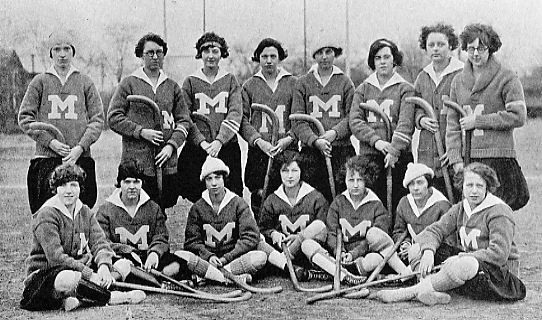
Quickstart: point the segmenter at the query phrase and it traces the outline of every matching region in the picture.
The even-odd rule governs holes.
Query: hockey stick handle
[[[193,122],[200,122],[204,124],[208,129],[211,136],[211,140],[215,138],[215,135],[213,131],[212,123],[210,119],[210,118],[205,115],[198,113],[194,112],[189,116],[191,117]]]
[[[29,128],[32,130],[39,130],[46,131],[51,134],[52,134],[55,139],[64,144],[66,143],[65,137],[59,129],[53,125],[49,123],[41,122],[37,121],[29,124]]]
[[[471,154],[472,136],[473,130],[466,130],[465,133],[465,151],[464,162],[465,166],[469,164],[471,161]],[[468,115],[466,111],[458,104],[450,100],[443,100],[444,105],[448,106],[447,107],[452,109],[459,113],[461,117],[467,117]]]
[[[287,266],[288,270],[293,286],[296,291],[305,292],[312,292],[316,293],[321,292],[326,292],[332,290],[333,286],[329,285],[313,288],[304,288],[300,285],[296,275],[294,269],[292,262],[290,258],[290,253],[286,243],[282,242],[281,246],[286,259]]]
[[[339,217],[338,225],[336,231],[336,240],[335,271],[333,281],[333,290],[335,291],[339,291],[340,289],[341,264],[342,242],[342,231],[340,223],[340,219]]]
[[[284,289],[280,286],[267,288],[260,288],[254,287],[246,283],[241,281],[234,275],[229,271],[222,267],[220,267],[220,271],[224,274],[225,277],[233,282],[242,289],[254,293],[265,293],[263,294],[272,293],[277,293],[282,291]]]

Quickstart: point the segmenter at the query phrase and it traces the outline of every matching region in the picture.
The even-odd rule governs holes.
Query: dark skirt
[[[164,203],[164,207],[167,208],[173,207],[177,202],[179,194],[179,186],[176,173],[171,175],[164,175],[162,181],[162,188]],[[160,200],[158,188],[157,180],[155,176],[145,176],[143,179],[143,183],[142,187],[152,200],[158,204],[160,204]]]
[[[159,258],[159,263],[156,269],[159,271],[161,271],[167,266],[175,262],[179,263],[180,267],[179,273],[173,277],[177,280],[191,279],[191,272],[188,268],[187,263],[185,260],[170,252],[166,252]],[[129,253],[115,253],[119,256],[132,262],[136,266],[140,266],[139,262]],[[148,284],[143,281],[138,281],[138,279],[132,279],[131,273],[126,280],[126,282],[139,283],[144,284]],[[144,264],[147,258],[147,253],[140,252],[136,252],[141,259]]]
[[[29,279],[25,280],[25,286],[20,304],[21,309],[32,311],[61,309],[62,305],[62,298],[53,297],[54,287],[54,282],[57,275],[62,271],[68,268],[58,266],[53,268],[40,270],[32,274]]]

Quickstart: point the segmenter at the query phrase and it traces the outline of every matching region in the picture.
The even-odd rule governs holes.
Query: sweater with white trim
[[[391,145],[392,149],[391,153],[398,158],[403,153],[410,153],[410,147],[414,130],[414,106],[404,99],[414,95],[414,87],[396,72],[383,87],[379,85],[376,73],[373,73],[361,84],[358,87],[355,92],[350,113],[350,126],[353,134],[360,142],[360,155],[376,154],[380,152],[374,146],[377,140],[387,141],[386,136],[386,126],[382,120],[371,112],[366,111],[360,107],[360,103],[366,103],[384,111],[391,123],[392,135]]]
[[[479,79],[475,81],[471,62],[467,61],[462,72],[455,77],[451,86],[450,99],[464,108],[468,114],[475,113],[475,129],[472,136],[471,158],[516,158],[515,144],[513,133],[514,129],[523,126],[526,121],[526,107],[523,89],[518,76],[512,71],[502,66],[492,55],[487,62],[482,74]],[[447,117],[446,145],[448,158],[452,164],[462,161],[462,133],[459,123],[459,114],[453,110],[449,110]]]

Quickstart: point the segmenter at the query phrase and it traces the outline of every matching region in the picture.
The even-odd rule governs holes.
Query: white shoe
[[[428,291],[424,292],[418,293],[416,297],[418,300],[426,305],[431,306],[439,304],[446,304],[450,303],[452,297],[448,294],[443,292],[431,291]]]
[[[80,300],[75,297],[68,297],[63,300],[63,309],[66,311],[71,311],[77,309],[81,304]]]
[[[146,296],[145,292],[141,290],[133,290],[131,291],[125,292],[117,291],[113,291],[111,292],[111,296],[109,302],[110,305],[127,304],[136,304],[141,302],[145,300]]]
[[[241,282],[245,282],[243,283],[250,284],[252,281],[252,277],[250,274],[246,273],[238,275],[235,275],[235,277]],[[227,278],[225,284],[228,285],[233,285],[234,283],[233,281]]]

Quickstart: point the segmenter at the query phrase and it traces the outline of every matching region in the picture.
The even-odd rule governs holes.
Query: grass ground
[[[24,135],[9,136],[0,134],[0,319],[8,319],[169,319],[293,319],[328,319],[332,318],[349,319],[465,319],[469,318],[486,319],[539,319],[542,309],[542,225],[539,213],[542,206],[542,167],[539,149],[542,138],[542,119],[530,119],[526,126],[516,131],[517,148],[521,165],[527,178],[531,193],[531,199],[528,205],[515,214],[517,227],[515,240],[521,252],[521,277],[528,289],[527,298],[523,301],[512,304],[472,301],[454,295],[450,305],[428,308],[414,302],[385,305],[374,301],[338,299],[322,301],[310,306],[303,301],[312,294],[294,292],[288,280],[272,277],[258,281],[258,286],[283,285],[284,292],[274,295],[255,295],[247,302],[232,304],[217,304],[153,294],[140,305],[82,309],[70,314],[59,311],[29,313],[18,308],[24,276],[24,262],[30,243],[30,218],[26,189],[26,173],[33,150],[33,142]],[[103,133],[100,139],[93,148],[93,155],[96,160],[99,194],[97,205],[101,204],[112,190],[120,157],[120,138],[115,134],[109,131]],[[185,219],[190,203],[180,199],[173,211],[168,213],[168,225],[174,250],[182,247]]]

